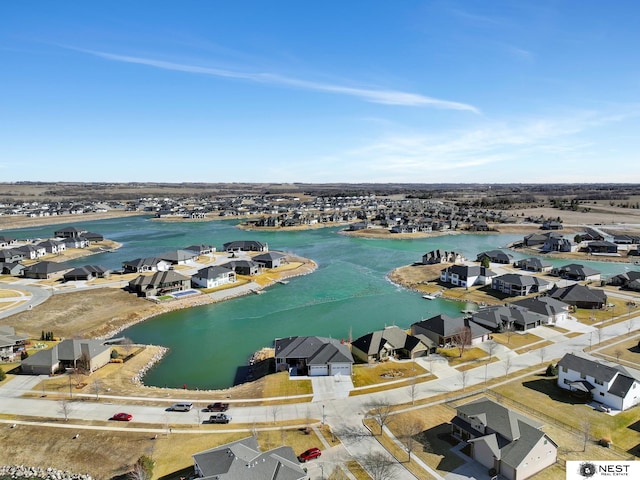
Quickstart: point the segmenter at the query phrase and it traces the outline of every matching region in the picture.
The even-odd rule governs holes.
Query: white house
[[[487,268],[479,266],[454,265],[440,271],[440,280],[446,283],[450,283],[456,286],[463,287],[469,287],[475,285],[488,285],[496,275],[494,272]]]
[[[197,288],[212,288],[231,283],[236,282],[236,275],[234,271],[220,266],[211,266],[198,270],[191,278],[192,287]]]
[[[640,403],[640,383],[634,375],[622,366],[576,355],[569,353],[564,356],[558,364],[558,386],[564,389],[592,394],[594,400],[616,410],[625,410]]]

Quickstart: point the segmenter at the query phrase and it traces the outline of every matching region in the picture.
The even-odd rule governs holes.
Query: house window
[[[604,396],[604,393],[603,392],[599,392],[600,394],[600,396]]]
[[[580,377],[581,379],[585,379],[587,378],[586,374],[582,373],[581,372]]]
[[[562,370],[564,373],[567,373],[568,371],[567,367],[564,367],[563,365]]]
[[[594,380],[597,385],[601,385],[602,387],[603,383],[603,382],[599,380],[595,379]]]

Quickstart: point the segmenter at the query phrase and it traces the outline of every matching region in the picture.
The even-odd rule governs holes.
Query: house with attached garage
[[[152,272],[165,271],[169,270],[171,263],[158,257],[148,257],[144,258],[138,258],[130,261],[126,261],[122,263],[124,273],[139,273]]]
[[[444,269],[440,273],[440,281],[446,283],[450,283],[456,286],[463,287],[470,287],[476,285],[488,285],[497,274],[489,269],[481,266],[453,265]]]
[[[260,265],[264,268],[276,268],[284,264],[288,263],[287,260],[286,255],[278,252],[269,252],[260,254],[253,257],[252,260]]]
[[[255,437],[249,437],[197,453],[193,455],[195,477],[207,480],[303,480],[309,478],[307,472],[301,465],[293,449],[288,446],[283,446],[262,452]]]
[[[423,337],[422,339],[406,333],[406,331],[396,326],[390,326],[380,330],[368,333],[353,341],[351,345],[354,358],[362,362],[368,363],[378,361],[383,361],[393,357],[404,359],[408,359],[420,357],[428,355],[431,350],[435,352],[436,346],[435,342],[430,339]]]
[[[4,248],[8,247],[12,245],[16,245],[17,243],[17,239],[3,235],[0,235],[0,248]]]
[[[275,349],[276,371],[289,371],[292,376],[300,375],[319,376],[352,375],[353,357],[347,345],[335,339],[320,337],[297,337],[280,338],[275,340]]]
[[[175,250],[159,255],[162,260],[166,261],[173,265],[187,265],[193,262],[197,259],[198,255],[196,252],[187,250]]]
[[[594,401],[601,403],[615,410],[626,410],[640,403],[640,382],[637,371],[633,371],[622,366],[590,357],[568,353],[558,362],[558,376],[557,383],[559,387],[567,390],[588,393],[592,395]]]
[[[83,229],[71,226],[67,226],[55,231],[54,234],[55,237],[64,238],[73,238],[78,237],[84,235],[88,233],[88,231]]]
[[[221,265],[223,267],[233,271],[237,274],[241,275],[252,276],[256,275],[260,273],[261,268],[260,264],[251,260],[233,260]]]
[[[28,374],[49,375],[64,368],[69,368],[73,369],[80,368],[86,369],[88,372],[92,372],[109,363],[110,359],[111,347],[105,344],[105,340],[81,339],[66,339],[49,349],[39,351],[22,360],[21,364],[22,372]]]
[[[28,244],[17,247],[18,248],[13,249],[23,254],[24,259],[34,260],[43,257],[47,254],[47,250],[44,246]]]
[[[73,269],[62,263],[43,261],[24,268],[22,272],[23,277],[35,279],[49,279],[63,274],[65,272]]]
[[[507,306],[498,305],[484,308],[478,311],[473,313],[471,318],[474,323],[497,332],[509,329],[517,331],[525,331],[547,323],[547,318],[543,315],[527,310],[516,307],[511,305]]]
[[[555,268],[551,271],[551,275],[557,276],[561,278],[577,281],[599,281],[601,277],[601,272],[598,271],[589,267],[584,266],[580,264],[569,264]]]
[[[210,254],[216,252],[216,247],[208,245],[200,244],[198,245],[192,245],[184,248],[184,250],[191,251],[196,253],[199,255],[205,255]]]
[[[456,343],[462,331],[468,329],[470,333],[468,340],[473,346],[489,339],[491,331],[465,317],[451,317],[445,314],[440,314],[428,319],[422,320],[411,325],[411,334],[419,338],[426,337],[436,344],[436,346],[444,346]]]
[[[565,321],[569,319],[569,305],[563,302],[547,296],[542,296],[535,298],[528,298],[515,301],[511,303],[511,305],[521,309],[525,309],[536,313],[546,317],[546,324],[554,324]]]
[[[451,421],[452,435],[470,446],[470,457],[488,469],[495,469],[496,474],[509,480],[523,480],[556,463],[558,445],[541,429],[544,425],[538,422],[486,398],[482,398],[457,407],[456,415]]]
[[[576,252],[580,246],[566,238],[553,236],[548,238],[541,248],[541,251],[546,252]]]
[[[482,252],[477,255],[476,261],[482,262],[484,258],[488,258],[491,263],[507,264],[511,264],[514,256],[501,250],[491,250],[489,251]]]
[[[65,243],[49,239],[51,240],[46,240],[39,243],[38,244],[39,247],[43,247],[47,253],[52,254],[59,254],[65,251],[66,247]]]
[[[603,308],[607,303],[607,295],[603,290],[593,289],[579,284],[575,284],[570,286],[560,288],[554,287],[548,292],[548,296],[554,299],[559,300],[567,304],[580,308],[586,309]]]
[[[9,263],[15,263],[20,262],[26,258],[25,253],[20,250],[16,248],[12,248],[10,249],[6,249],[0,250],[0,262]]]
[[[268,252],[268,244],[257,241],[251,240],[245,241],[238,241],[228,242],[223,245],[223,249],[227,252],[245,251]]]
[[[553,267],[551,263],[545,260],[534,257],[529,258],[523,259],[516,261],[514,265],[518,268],[528,271],[535,272],[550,272]]]
[[[151,275],[140,275],[128,283],[129,290],[142,297],[159,296],[183,291],[190,288],[190,278],[182,275],[170,269],[169,271],[157,272]]]
[[[233,270],[220,266],[210,266],[198,270],[191,278],[191,285],[195,288],[214,288],[223,285],[236,282],[236,275]]]
[[[80,267],[76,268],[64,274],[63,277],[64,281],[87,281],[92,280],[96,278],[110,278],[111,270],[105,267],[98,265],[87,265]]]
[[[551,285],[549,281],[530,275],[521,275],[513,273],[507,273],[493,278],[491,284],[491,289],[492,289],[510,296],[523,296],[534,293],[539,293],[548,290]]]
[[[460,253],[452,251],[446,251],[438,249],[425,253],[422,257],[422,263],[426,265],[432,264],[447,263],[461,263],[465,260],[464,256]]]

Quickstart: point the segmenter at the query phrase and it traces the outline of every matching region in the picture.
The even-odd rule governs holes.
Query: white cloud
[[[240,79],[269,84],[290,86],[309,90],[340,94],[355,97],[369,102],[390,105],[413,106],[425,106],[443,109],[466,111],[480,113],[479,109],[469,104],[436,98],[414,93],[394,90],[380,89],[358,88],[298,79],[271,73],[249,73],[224,69],[177,63],[147,58],[115,54],[105,52],[73,48],[71,49],[115,61],[143,65],[161,69],[229,78]]]

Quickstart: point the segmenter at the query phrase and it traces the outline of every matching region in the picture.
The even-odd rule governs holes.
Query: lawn
[[[575,398],[557,386],[555,377],[550,378],[539,375],[532,375],[500,386],[493,387],[493,391],[502,398],[515,399],[527,409],[532,412],[541,412],[560,424],[565,424],[579,432],[583,430],[588,422],[591,436],[596,439],[604,437],[611,437],[614,445],[626,451],[630,451],[640,444],[640,408],[633,408],[615,415],[608,415],[585,405],[584,401]]]
[[[481,358],[488,357],[488,353],[477,347],[469,347],[465,349],[461,357],[458,347],[454,347],[452,348],[438,348],[437,353],[448,359],[448,362],[451,367],[455,367],[468,362],[476,362]],[[477,364],[473,366],[479,365]]]
[[[633,368],[640,368],[640,348],[638,348],[639,336],[635,336],[620,343],[616,343],[607,347],[600,349],[596,352],[591,352],[595,355],[600,356],[607,360],[627,365]],[[619,340],[618,336],[615,340]]]
[[[493,340],[511,349],[516,349],[521,348],[536,342],[544,340],[540,337],[528,332],[518,333],[520,332],[507,332],[505,333],[498,333],[492,334]]]
[[[309,395],[313,393],[311,380],[290,380],[288,372],[281,372],[272,374],[265,377],[268,381],[265,381],[262,398],[282,397],[287,397],[301,395]],[[304,401],[298,398],[297,402]]]
[[[396,380],[405,380],[410,381],[412,377],[429,373],[418,364],[413,362],[400,362],[388,361],[373,364],[355,365],[353,369],[353,373],[352,380],[355,387],[361,387],[377,385]]]

